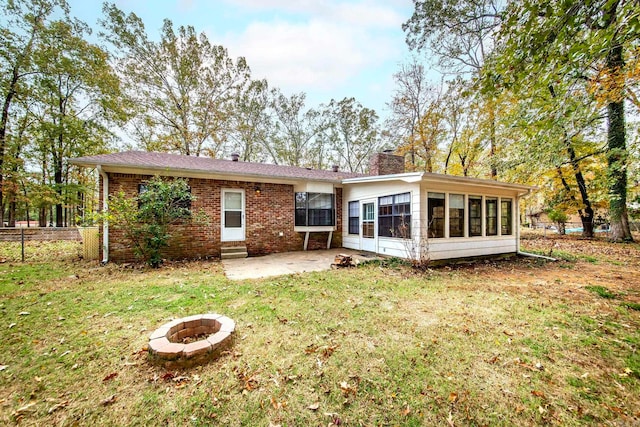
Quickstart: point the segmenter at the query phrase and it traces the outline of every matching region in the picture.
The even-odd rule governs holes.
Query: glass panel
[[[496,198],[486,198],[486,236],[492,236],[497,235],[497,214],[498,202]]]
[[[242,193],[234,192],[225,192],[224,197],[224,204],[225,210],[242,210]]]
[[[374,213],[375,215],[374,208],[374,204],[372,203],[368,203],[363,205],[363,211],[364,209],[363,216],[363,220],[367,220],[371,221],[374,220]]]
[[[450,194],[449,197],[449,237],[464,237],[464,195]]]
[[[242,215],[240,211],[225,211],[225,227],[228,228],[238,228],[242,227],[242,220],[241,215]]]
[[[482,198],[478,196],[469,196],[469,236],[482,236]]]
[[[359,219],[360,201],[354,201],[349,203],[349,217],[348,230],[349,234],[359,234]]]
[[[352,217],[358,217],[359,215],[359,202],[357,201],[353,202],[349,202],[349,216]]]
[[[393,236],[393,226],[392,217],[388,216],[384,217],[379,217],[378,220],[379,225],[378,229],[378,233],[380,236],[384,236],[389,237]]]
[[[315,193],[308,193],[308,209],[332,209],[333,194]]]
[[[444,193],[434,193],[428,192],[428,237],[435,238],[439,238],[444,237],[444,220],[445,198]]]
[[[296,209],[295,212],[295,226],[306,226],[307,224],[307,213],[306,209]]]
[[[363,222],[363,237],[366,238],[374,238],[374,222]]]
[[[396,203],[409,203],[410,201],[410,193],[404,193],[402,194],[401,194],[394,196],[395,200],[393,201]]]
[[[305,209],[306,211],[307,203],[307,193],[305,192],[297,192],[295,195],[295,199],[296,209]]]
[[[501,199],[501,235],[512,235],[512,203],[511,199]]]

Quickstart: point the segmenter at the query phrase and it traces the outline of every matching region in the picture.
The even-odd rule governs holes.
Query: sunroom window
[[[406,238],[410,238],[411,234],[411,193],[403,193],[389,196],[380,197],[378,201],[378,232],[380,236],[389,237]]]
[[[494,236],[498,234],[497,225],[498,206],[498,202],[497,198],[486,198],[486,236]]]
[[[482,196],[469,196],[469,236],[473,237],[478,236],[482,236]]]
[[[445,193],[436,193],[428,192],[428,238],[440,238],[444,237],[445,213]]]
[[[512,199],[501,199],[501,235],[512,235]]]
[[[465,204],[464,195],[456,194],[449,194],[449,237],[464,237],[464,220]]]

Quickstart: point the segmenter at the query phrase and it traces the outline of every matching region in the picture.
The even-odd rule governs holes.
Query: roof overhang
[[[423,182],[424,183],[454,184],[486,188],[497,188],[515,192],[519,195],[524,195],[536,190],[537,187],[519,184],[509,183],[485,179],[421,172],[409,172],[409,173],[375,176],[370,176],[346,179],[341,182],[345,185],[397,181],[409,183]]]
[[[283,177],[271,175],[248,173],[237,174],[233,173],[189,168],[190,169],[170,167],[156,167],[147,165],[143,166],[133,166],[129,164],[123,164],[111,163],[105,164],[77,161],[72,159],[68,162],[81,167],[94,168],[100,167],[105,173],[114,173],[159,176],[181,177],[199,179],[211,179],[231,181],[257,182],[292,185],[303,182],[321,182],[330,183],[337,187],[342,187],[342,179],[303,178]]]

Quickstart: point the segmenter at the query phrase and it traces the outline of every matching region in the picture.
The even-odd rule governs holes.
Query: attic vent
[[[232,161],[237,162],[238,162],[239,158],[239,154],[237,153],[232,153],[231,156]]]

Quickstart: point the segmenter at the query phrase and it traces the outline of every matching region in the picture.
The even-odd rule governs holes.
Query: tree
[[[195,197],[191,194],[187,180],[180,178],[169,180],[164,180],[159,177],[154,177],[144,184],[145,189],[137,198],[131,198],[123,192],[118,192],[110,196],[108,211],[103,214],[102,220],[107,221],[111,227],[122,230],[125,238],[132,247],[135,255],[153,268],[159,267],[162,262],[162,250],[167,247],[172,236],[170,231],[171,225],[190,221],[192,217],[190,206]]]
[[[117,48],[122,55],[117,64],[131,105],[135,105],[137,109],[133,125],[134,135],[145,148],[197,156],[205,154],[215,157],[220,155],[224,149],[231,127],[235,101],[249,82],[250,71],[243,57],[233,61],[224,47],[211,44],[205,34],[197,34],[192,26],[181,26],[175,32],[171,20],[165,20],[158,42],[151,41],[147,36],[143,22],[133,13],[127,16],[114,5],[106,3],[103,8],[106,18],[101,23],[107,32],[101,34]]]
[[[232,151],[239,153],[243,161],[264,161],[274,157],[270,142],[272,131],[272,119],[270,115],[268,85],[266,79],[265,80],[251,81],[235,100],[234,112],[231,118],[231,128],[230,137],[233,142]]]
[[[273,137],[273,149],[275,156],[274,160],[276,163],[294,166],[324,168],[324,161],[325,147],[322,146],[321,139],[316,138],[320,130],[320,115],[315,109],[305,109],[306,94],[302,92],[287,97],[278,89],[273,89],[271,107],[274,113],[275,125]]]
[[[414,61],[409,64],[401,65],[400,69],[394,76],[396,87],[392,100],[389,105],[392,114],[387,123],[393,133],[399,137],[398,146],[398,152],[402,154],[408,153],[412,171],[421,168],[429,172],[434,172],[433,160],[436,155],[440,137],[444,130],[444,118],[441,107],[441,92],[438,88],[431,86],[428,82],[424,66]]]
[[[353,98],[345,98],[338,102],[333,100],[324,108],[323,117],[325,124],[324,136],[330,148],[337,164],[351,172],[365,172],[368,166],[368,160],[373,153],[380,149],[380,132],[378,122],[378,117],[375,111],[364,107]]]
[[[10,117],[12,104],[17,99],[28,97],[29,85],[26,80],[36,72],[34,68],[34,59],[40,39],[46,27],[46,22],[53,13],[59,9],[66,17],[68,13],[68,6],[65,0],[14,0],[4,2],[0,8],[0,14],[3,18],[0,28],[0,85],[2,104],[2,112],[0,118],[0,226],[4,225],[5,165],[5,158],[10,130]]]
[[[428,49],[436,55],[440,65],[446,72],[460,75],[469,74],[476,79],[480,76],[486,60],[494,46],[494,38],[501,23],[503,2],[495,0],[453,0],[449,1],[431,0],[414,0],[414,12],[411,18],[401,26],[407,35],[406,40],[410,48],[422,51]],[[486,100],[487,119],[491,131],[488,136],[490,157],[490,174],[492,178],[497,179],[497,171],[495,158],[498,142],[496,138],[495,126],[497,107],[494,93],[486,91],[478,93]]]
[[[626,203],[628,155],[626,141],[624,99],[630,92],[626,85],[633,80],[627,80],[626,58],[637,53],[637,47],[640,40],[640,9],[635,1],[613,0],[598,0],[587,2],[569,2],[537,3],[518,1],[509,4],[501,30],[500,44],[492,65],[494,82],[519,92],[532,90],[533,85],[539,91],[548,91],[559,81],[570,77],[573,86],[583,88],[591,94],[592,101],[602,105],[606,113],[607,141],[606,153],[609,185],[609,207],[611,226],[611,238],[616,241],[631,241],[632,237],[629,228]],[[566,102],[563,98],[555,102]]]
[[[34,113],[37,117],[35,136],[39,143],[37,149],[43,151],[43,157],[50,157],[54,180],[53,184],[59,198],[55,206],[56,226],[64,226],[63,206],[66,196],[64,188],[68,183],[68,167],[65,159],[103,151],[109,134],[103,123],[110,121],[121,120],[124,116],[119,103],[120,88],[118,79],[110,66],[107,53],[98,46],[87,42],[84,37],[90,32],[86,25],[78,21],[55,21],[46,29],[42,40],[43,44],[36,59],[39,72],[34,84]]]

